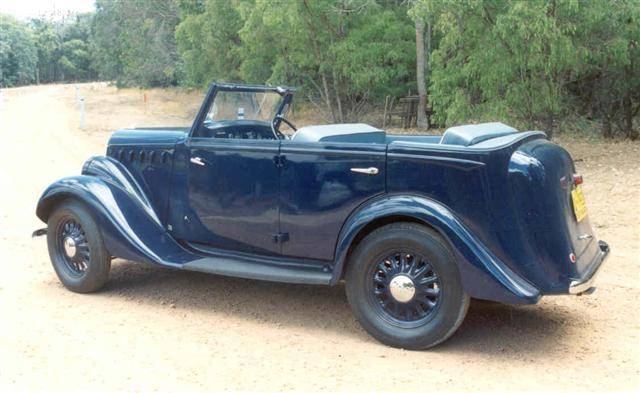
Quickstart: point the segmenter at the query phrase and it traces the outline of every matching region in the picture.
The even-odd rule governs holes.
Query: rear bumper
[[[570,282],[569,289],[570,294],[580,295],[593,293],[595,290],[595,283],[596,277],[603,263],[609,255],[610,249],[608,244],[603,241],[599,241],[598,245],[600,249],[600,252],[582,278],[578,279],[574,279]]]

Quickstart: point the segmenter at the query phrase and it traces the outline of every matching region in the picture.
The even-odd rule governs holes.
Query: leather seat
[[[493,122],[489,123],[484,123],[458,126],[449,128],[445,131],[440,142],[442,144],[465,146],[469,146],[491,139],[513,134],[518,132],[518,130],[499,122]]]

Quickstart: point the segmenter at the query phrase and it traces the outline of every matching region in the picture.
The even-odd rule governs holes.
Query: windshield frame
[[[208,113],[215,99],[217,93],[221,91],[230,92],[244,92],[275,93],[281,95],[282,99],[273,117],[270,122],[274,135],[277,139],[285,139],[284,135],[278,130],[281,123],[283,113],[289,106],[292,100],[294,90],[288,87],[256,85],[221,83],[214,82],[210,86],[204,101],[193,123],[189,133],[189,138],[196,134],[196,131],[203,127]]]

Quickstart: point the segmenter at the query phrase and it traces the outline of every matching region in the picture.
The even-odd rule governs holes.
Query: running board
[[[234,277],[279,282],[302,284],[325,285],[329,285],[332,276],[331,272],[326,272],[320,267],[304,267],[306,266],[295,267],[291,266],[285,267],[256,262],[248,262],[233,258],[217,257],[206,257],[191,262],[185,263],[181,268],[188,270],[221,275]]]

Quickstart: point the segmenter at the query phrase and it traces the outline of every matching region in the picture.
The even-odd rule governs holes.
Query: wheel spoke
[[[417,316],[421,317],[427,314],[427,310],[426,312],[422,306],[421,306],[419,302],[415,302],[413,305],[413,309]]]
[[[406,319],[407,320],[411,320],[412,316],[413,316],[412,309],[409,307],[405,307],[407,306],[403,307],[404,311],[404,315]]]
[[[405,254],[401,253],[399,256],[399,269],[401,272],[405,271],[405,270],[407,266],[407,260],[405,256]]]
[[[420,279],[418,282],[421,286],[424,286],[429,285],[434,283],[438,280],[436,276],[431,276]]]
[[[421,291],[422,294],[431,298],[435,298],[437,297],[439,293],[439,289],[435,288],[422,288]]]
[[[423,298],[425,299],[418,299],[417,301],[422,304],[426,305],[429,310],[435,307],[436,306],[436,302],[431,300],[427,298]]]
[[[386,284],[386,280],[378,275],[375,275],[373,281],[377,284]]]

